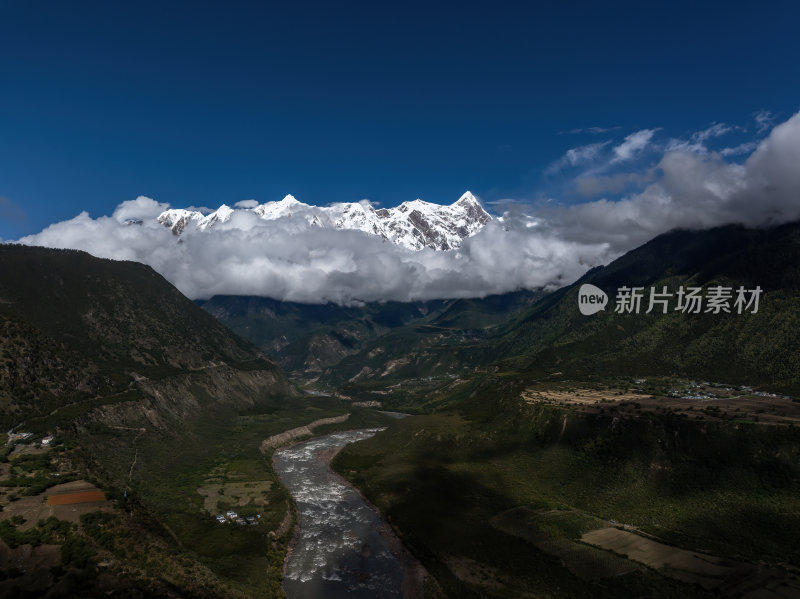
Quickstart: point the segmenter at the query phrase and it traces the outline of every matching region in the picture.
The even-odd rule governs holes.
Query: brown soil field
[[[581,540],[589,544],[604,548],[660,571],[666,569],[672,572],[671,576],[691,583],[698,583],[707,588],[713,588],[732,575],[741,564],[726,561],[713,556],[669,546],[627,531],[612,527],[608,527],[587,532],[582,535]]]
[[[24,455],[35,455],[47,453],[50,449],[50,446],[38,447],[34,445],[20,444],[22,445],[16,445],[9,457],[12,459],[19,456]]]
[[[583,412],[596,413],[602,410],[618,410],[618,414],[633,417],[643,412],[668,412],[684,414],[688,417],[694,419],[701,417],[706,420],[750,421],[773,425],[800,424],[800,403],[782,397],[728,396],[700,399],[692,399],[677,397],[655,396],[622,391],[617,389],[596,390],[592,389],[554,390],[529,388],[522,392],[521,398],[528,403],[543,403],[570,406]]]
[[[89,491],[85,492],[61,494],[57,495],[52,495],[47,497],[47,505],[68,505],[91,502],[102,501],[106,499],[105,494],[101,491]]]
[[[619,576],[641,568],[637,564],[602,549],[544,532],[537,527],[536,523],[547,523],[547,514],[540,511],[532,511],[525,507],[518,507],[494,516],[490,521],[491,525],[501,531],[529,542],[542,552],[559,558],[564,566],[579,577],[587,580]]]
[[[698,584],[721,595],[750,599],[787,598],[800,598],[800,582],[792,572],[776,567],[750,564],[721,558],[701,552],[677,548],[618,528],[608,527],[584,533],[581,538],[583,542],[609,550],[655,569],[660,574],[692,584]]]
[[[645,398],[649,398],[649,395],[626,392],[614,389],[601,390],[585,389],[577,389],[573,391],[527,389],[522,394],[522,398],[526,401],[532,403],[542,402],[548,403],[584,405],[592,405],[603,401],[608,402],[641,401]]]
[[[79,522],[80,515],[96,511],[113,512],[113,505],[97,487],[83,480],[66,483],[59,484],[36,496],[23,496],[15,501],[5,504],[0,514],[0,519],[9,519],[16,515],[22,516],[25,520],[24,524],[19,526],[19,530],[27,530],[35,526],[39,519],[46,519],[51,516],[71,522]],[[48,498],[63,496],[67,497],[98,492],[99,499],[85,500],[79,503],[50,503]]]

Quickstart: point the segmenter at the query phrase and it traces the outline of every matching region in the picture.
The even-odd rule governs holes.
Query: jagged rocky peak
[[[162,213],[157,219],[160,224],[170,228],[174,234],[179,235],[192,223],[200,230],[204,230],[212,226],[218,222],[224,222],[228,221],[234,212],[234,209],[223,203],[217,210],[206,215],[200,211],[183,209],[170,209]]]
[[[235,210],[225,204],[222,204],[216,211],[211,213],[204,218],[204,222],[200,224],[203,229],[210,226],[217,222],[224,222],[228,221],[234,212]]]
[[[198,211],[178,209],[167,210],[158,217],[158,222],[172,230],[174,234],[180,235],[190,226],[202,231],[212,229],[217,222],[227,222],[236,210],[249,211],[266,220],[277,220],[287,218],[301,218],[313,226],[346,230],[359,230],[412,250],[420,250],[427,248],[438,250],[449,250],[459,248],[463,240],[479,231],[491,218],[474,195],[467,190],[457,201],[450,205],[441,205],[427,202],[420,199],[404,202],[397,207],[376,209],[366,200],[349,203],[335,203],[324,207],[312,206],[301,202],[289,194],[279,201],[267,202],[251,208],[231,208],[225,204],[207,216]]]
[[[201,212],[182,209],[170,209],[160,214],[157,220],[160,224],[171,229],[175,235],[180,235],[186,228],[192,222],[198,223],[203,217]]]
[[[478,200],[470,191],[466,191],[455,203],[454,205],[464,210],[466,215],[471,218],[477,220],[483,224],[491,220],[491,216],[486,212]]]
[[[480,205],[476,197],[468,190],[455,202],[456,205],[471,204],[475,204]]]

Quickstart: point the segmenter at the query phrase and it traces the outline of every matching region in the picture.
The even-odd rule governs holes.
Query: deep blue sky
[[[787,119],[800,105],[800,10],[795,2],[553,2],[543,3],[279,2],[53,2],[0,0],[0,238],[12,239],[88,210],[93,217],[111,213],[117,204],[143,194],[174,206],[231,204],[244,199],[277,200],[289,193],[310,204],[370,199],[388,206],[416,198],[449,204],[468,188],[489,202],[510,196],[523,200],[558,191],[542,171],[569,148],[595,139],[589,134],[565,135],[558,132],[594,126],[617,127],[618,137],[643,128],[658,128],[683,136],[715,122],[744,123],[761,109]]]

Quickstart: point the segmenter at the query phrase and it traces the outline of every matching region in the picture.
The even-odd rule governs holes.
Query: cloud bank
[[[626,174],[628,178],[647,186],[641,191],[614,201],[601,198],[573,205],[549,204],[527,213],[518,205],[488,224],[457,251],[407,250],[360,231],[323,229],[294,218],[264,221],[252,213],[237,211],[230,220],[206,231],[188,230],[179,239],[153,218],[168,206],[143,196],[120,205],[110,217],[91,218],[86,212],[19,241],[24,244],[81,249],[99,257],[148,263],[191,298],[207,298],[217,294],[259,295],[290,301],[351,303],[376,300],[408,300],[459,297],[477,297],[524,288],[555,287],[571,283],[591,267],[605,263],[661,233],[677,227],[696,229],[735,223],[759,227],[800,219],[800,113],[774,128],[743,163],[730,162],[719,152],[698,153],[687,147],[673,147],[643,171]],[[634,132],[613,149],[615,157],[624,161],[642,151],[657,130]],[[626,178],[594,180],[594,192],[626,184]],[[719,127],[698,142],[725,132]],[[142,224],[125,224],[138,219]]]

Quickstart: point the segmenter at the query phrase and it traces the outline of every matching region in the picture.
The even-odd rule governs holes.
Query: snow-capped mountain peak
[[[310,209],[310,206],[300,202],[291,194],[287,194],[282,200],[275,202],[268,202],[259,205],[251,209],[262,218],[266,220],[274,220],[279,218],[288,217],[303,209]]]
[[[464,240],[479,231],[491,218],[485,211],[473,194],[468,191],[450,206],[430,203],[419,199],[404,202],[397,207],[377,210],[366,200],[350,203],[335,203],[325,207],[310,206],[299,201],[290,194],[279,201],[267,202],[251,208],[234,209],[224,204],[214,212],[204,215],[198,211],[171,209],[164,212],[158,217],[158,222],[172,230],[178,236],[191,226],[202,231],[210,230],[216,222],[227,222],[236,210],[251,211],[264,220],[274,220],[286,218],[302,218],[312,225],[329,228],[363,231],[412,250],[420,250],[427,247],[438,250],[449,250],[458,248]]]
[[[199,226],[203,229],[207,228],[218,222],[224,222],[228,221],[234,212],[234,209],[223,203],[216,211],[211,213],[205,217]]]
[[[223,203],[217,210],[206,215],[199,211],[183,209],[169,209],[162,213],[157,219],[159,223],[170,228],[174,234],[179,235],[190,225],[194,224],[197,229],[201,230],[205,230],[218,222],[225,222],[229,220],[235,210]]]
[[[477,199],[470,191],[466,191],[455,203],[455,205],[472,204],[476,204],[480,205]]]
[[[204,216],[200,211],[194,211],[183,209],[169,209],[159,215],[158,222],[163,225],[170,228],[174,234],[179,235],[186,229],[189,224],[193,223],[197,226]]]

